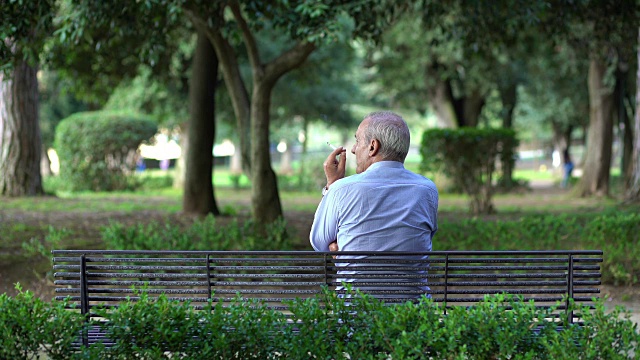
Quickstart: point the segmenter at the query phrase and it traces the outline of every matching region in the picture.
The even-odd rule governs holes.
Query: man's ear
[[[369,155],[372,156],[376,156],[380,149],[380,143],[377,139],[373,139],[370,144],[369,151]]]

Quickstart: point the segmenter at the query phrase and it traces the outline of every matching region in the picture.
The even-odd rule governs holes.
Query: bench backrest
[[[533,299],[537,305],[547,307],[571,300],[591,306],[592,298],[598,297],[601,273],[602,251],[435,251],[427,253],[383,252],[341,252],[338,259],[333,258],[334,253],[298,251],[159,251],[53,250],[57,299],[71,298],[71,305],[89,316],[94,306],[116,306],[120,302],[137,299],[141,290],[153,297],[164,294],[171,299],[190,302],[195,308],[203,308],[208,302],[228,304],[239,294],[243,299],[260,298],[275,309],[287,309],[284,300],[320,294],[324,286],[342,293],[340,282],[346,280],[356,282],[358,288],[390,303],[403,301],[423,294],[444,305],[444,312],[450,306],[472,304],[483,300],[485,295],[504,293],[523,296],[524,300]],[[357,273],[347,275],[338,273],[346,269]]]

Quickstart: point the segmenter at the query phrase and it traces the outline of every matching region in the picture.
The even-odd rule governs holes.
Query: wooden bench
[[[152,298],[164,294],[172,300],[188,301],[197,309],[202,309],[210,302],[228,305],[239,295],[244,299],[262,299],[271,309],[286,310],[285,300],[319,295],[325,286],[340,293],[341,279],[349,278],[357,282],[356,286],[377,297],[384,297],[385,303],[404,302],[409,298],[424,295],[442,305],[443,315],[453,306],[470,306],[484,299],[485,295],[504,294],[521,295],[525,301],[532,300],[540,307],[550,307],[562,302],[556,311],[566,311],[569,300],[593,307],[593,298],[598,298],[601,273],[602,251],[435,251],[427,253],[380,252],[340,252],[338,259],[332,257],[337,253],[301,251],[151,251],[53,250],[57,299],[62,300],[70,296],[69,308],[77,309],[89,319],[96,315],[91,311],[96,307],[116,307],[124,301],[137,300],[137,294],[143,290]],[[86,345],[106,339],[99,329],[94,329],[81,340]],[[350,275],[338,274],[346,265],[355,266],[360,274]],[[577,315],[569,314],[571,322],[580,321]],[[398,281],[404,281],[405,289],[398,286]],[[428,289],[420,290],[425,281]],[[425,256],[429,259],[415,260]]]

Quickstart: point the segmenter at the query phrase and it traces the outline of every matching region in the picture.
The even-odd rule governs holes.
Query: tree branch
[[[309,42],[303,41],[296,44],[296,45],[283,53],[278,57],[266,65],[264,73],[265,81],[270,81],[275,83],[278,79],[289,71],[296,68],[301,65],[312,52],[316,49],[316,44]]]
[[[229,6],[239,26],[245,45],[251,65],[253,70],[254,76],[260,78],[263,74],[262,72],[263,70],[257,45],[254,37],[246,21],[242,15],[241,10],[238,3],[234,2],[228,5]]]

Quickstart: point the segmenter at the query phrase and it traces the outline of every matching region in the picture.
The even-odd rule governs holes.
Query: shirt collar
[[[404,168],[404,164],[400,162],[396,161],[381,161],[373,163],[369,166],[365,172],[372,170],[374,170],[380,168],[395,168],[402,169]]]

